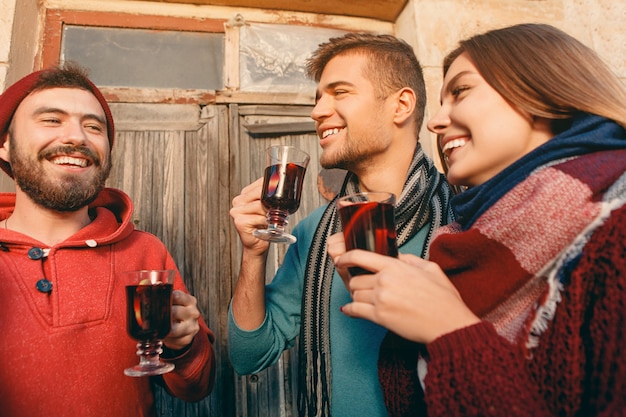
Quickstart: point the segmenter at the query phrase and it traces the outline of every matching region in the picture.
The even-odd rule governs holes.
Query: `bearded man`
[[[151,381],[166,386],[167,391],[184,400],[197,401],[210,394],[215,378],[214,336],[202,319],[195,299],[186,289],[172,258],[162,242],[153,235],[134,229],[132,221],[133,206],[129,197],[119,190],[104,187],[111,168],[111,150],[114,140],[113,117],[104,96],[76,65],[33,72],[11,86],[0,97],[0,167],[15,180],[16,192],[0,194],[0,334],[4,337],[0,349],[0,409],[3,415],[31,417],[55,415],[74,416],[154,416],[156,412],[150,378],[125,377],[124,369],[138,363],[133,340],[126,334],[126,301],[124,271],[148,269],[176,269],[172,304],[172,329],[164,340],[163,360],[174,363],[174,370]]]

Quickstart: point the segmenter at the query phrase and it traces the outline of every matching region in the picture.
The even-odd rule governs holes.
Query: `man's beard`
[[[346,143],[343,147],[336,151],[334,154],[326,155],[322,152],[320,156],[320,165],[326,169],[341,169],[354,172],[355,168],[364,162],[370,160],[377,151],[370,146],[372,145],[358,147],[351,143]]]
[[[78,210],[94,201],[104,186],[111,169],[111,161],[109,157],[102,162],[89,148],[70,146],[64,146],[40,152],[37,159],[33,159],[21,153],[14,140],[10,149],[11,168],[16,183],[27,196],[37,204],[47,209],[63,212],[70,212]],[[77,175],[67,174],[59,178],[51,178],[44,170],[42,164],[48,154],[54,153],[69,154],[77,152],[82,153],[90,158],[94,163],[96,175],[90,178],[85,178]]]

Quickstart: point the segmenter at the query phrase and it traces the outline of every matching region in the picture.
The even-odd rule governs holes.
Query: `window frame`
[[[183,17],[98,11],[87,11],[47,9],[45,13],[45,20],[43,38],[43,45],[37,58],[41,68],[45,68],[59,64],[63,30],[64,25],[134,29],[139,29],[217,33],[222,33],[226,35],[225,25],[227,21],[223,19],[198,19]],[[203,105],[217,102],[218,92],[213,90],[161,88],[101,87],[102,93],[109,102],[152,103],[175,103],[180,104],[191,103]],[[225,51],[225,59],[232,55]],[[228,42],[225,42],[225,48],[228,48]],[[226,69],[229,64],[225,63]]]
[[[108,102],[133,103],[196,104],[202,105],[213,104],[268,104],[311,105],[315,104],[315,94],[313,89],[310,94],[279,92],[243,92],[239,90],[239,27],[246,22],[239,13],[229,18],[219,18],[168,16],[145,13],[129,13],[114,11],[94,11],[48,8],[45,12],[42,47],[38,50],[35,61],[40,69],[59,64],[63,30],[64,25],[134,29],[164,30],[223,33],[225,37],[224,50],[224,90],[197,90],[118,87],[100,87],[103,94]],[[289,24],[299,24],[297,18]],[[334,25],[325,25],[325,27],[334,27]],[[305,20],[300,24],[307,25]]]

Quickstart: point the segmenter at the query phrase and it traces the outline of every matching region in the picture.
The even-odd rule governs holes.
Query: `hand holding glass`
[[[345,242],[347,250],[362,249],[397,258],[398,252],[396,239],[397,235],[395,224],[395,194],[387,192],[365,192],[346,196],[337,200],[337,205],[342,225]],[[352,276],[371,273],[359,267],[352,267],[348,269]]]
[[[124,373],[129,376],[135,376],[158,375],[169,372],[174,369],[174,364],[161,362],[160,357],[162,350],[162,340],[171,330],[171,313],[173,282],[176,272],[172,270],[141,270],[125,272],[131,284],[126,286],[127,304],[127,330],[130,336],[139,341],[137,345],[137,354],[140,358],[140,363],[130,368],[125,369]]]
[[[266,166],[264,174],[264,181],[261,199],[262,205],[267,211],[268,228],[255,230],[253,234],[257,238],[273,242],[286,243],[296,243],[296,238],[283,230],[288,223],[288,217],[299,209],[302,187],[307,166],[310,158],[308,154],[291,146],[272,146],[266,150]]]

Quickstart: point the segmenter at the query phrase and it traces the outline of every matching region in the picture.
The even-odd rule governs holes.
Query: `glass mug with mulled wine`
[[[285,227],[288,223],[288,217],[297,211],[300,204],[303,181],[310,158],[307,153],[292,146],[277,145],[266,149],[266,162],[261,200],[263,206],[267,211],[267,221],[268,227],[264,229],[258,229],[253,232],[255,237],[272,242],[285,243],[291,244],[296,242],[296,238],[285,231]]]
[[[140,358],[140,363],[124,370],[125,375],[136,377],[140,376],[159,375],[174,370],[174,364],[160,361],[162,350],[163,340],[171,330],[171,314],[173,283],[175,275],[175,270],[139,270],[123,272],[127,277],[126,293],[127,299],[127,331],[130,336],[137,341],[137,354]]]
[[[362,249],[393,257],[398,257],[398,251],[396,239],[397,235],[395,224],[395,194],[387,192],[363,192],[349,195],[339,198],[336,202],[341,222],[346,246],[346,250]],[[359,267],[350,267],[349,271],[352,276],[371,273]]]

